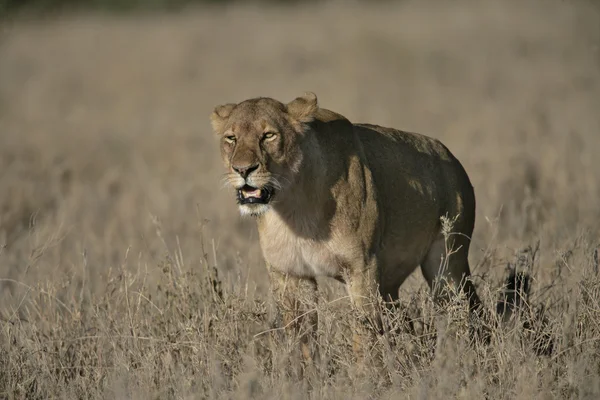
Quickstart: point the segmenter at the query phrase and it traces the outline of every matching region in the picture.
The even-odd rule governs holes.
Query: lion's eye
[[[263,139],[266,140],[271,140],[275,138],[276,136],[277,135],[273,132],[266,132],[265,134],[264,132]]]
[[[233,135],[228,135],[224,137],[224,138],[226,142],[232,144],[236,142],[236,137]]]

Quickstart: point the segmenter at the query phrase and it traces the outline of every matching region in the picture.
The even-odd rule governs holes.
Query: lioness
[[[271,279],[271,287],[287,326],[302,312],[298,296],[316,292],[316,276],[327,276],[346,283],[352,303],[368,313],[374,311],[369,295],[377,291],[386,300],[397,300],[400,285],[419,265],[437,300],[446,297],[444,289],[465,290],[472,309],[478,308],[481,303],[469,278],[468,252],[475,219],[475,196],[470,180],[460,163],[442,143],[430,137],[369,124],[354,124],[341,115],[318,106],[316,94],[310,92],[286,104],[271,98],[253,98],[240,103],[216,106],[211,116],[212,127],[220,137],[220,146],[229,184],[235,189],[241,214],[256,217],[262,251]],[[442,234],[440,217],[456,217],[448,244]],[[444,264],[448,245],[455,250]],[[312,324],[316,324],[316,313],[311,313]],[[433,282],[442,277],[439,286]]]

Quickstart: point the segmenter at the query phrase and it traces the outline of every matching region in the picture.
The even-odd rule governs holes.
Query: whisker
[[[291,181],[287,178],[281,175],[277,174],[273,174],[271,177],[272,184],[279,190],[283,190],[283,185],[281,182],[282,179],[287,185],[291,185]]]
[[[224,174],[220,181],[220,188],[221,190],[227,188],[232,188],[235,186],[231,183],[236,179],[235,174],[229,172]]]
[[[272,177],[269,181],[269,184],[275,188],[275,189],[280,190],[282,189],[282,185],[281,184],[276,178]]]
[[[274,175],[277,179],[284,180],[287,184],[291,185],[292,183],[290,179],[280,174],[274,174]]]
[[[230,185],[228,181],[222,181],[220,185],[219,190],[222,190],[230,188],[231,185]]]
[[[227,188],[229,186],[230,186],[229,178],[228,174],[225,174],[220,180],[220,190]]]

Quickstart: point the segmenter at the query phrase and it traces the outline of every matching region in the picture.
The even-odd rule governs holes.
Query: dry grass
[[[600,394],[600,278],[598,274],[600,223],[600,11],[591,1],[476,1],[379,3],[375,6],[336,3],[267,9],[251,6],[193,9],[181,14],[116,17],[89,14],[5,24],[0,37],[0,395],[7,398],[445,398],[598,398]],[[490,310],[494,309],[508,264],[532,273],[531,303],[546,310],[547,325],[536,328],[556,338],[551,356],[536,355],[534,337],[518,323],[493,330],[490,346],[468,345],[464,309],[453,306],[439,325],[419,271],[402,288],[402,305],[396,313],[384,312],[395,332],[374,345],[373,354],[388,353],[386,371],[371,369],[360,378],[353,364],[345,327],[350,317],[342,313],[344,288],[326,281],[320,312],[320,346],[329,366],[298,380],[294,367],[293,345],[275,332],[254,336],[269,328],[266,282],[253,222],[239,218],[231,192],[219,189],[222,169],[207,117],[215,104],[262,95],[288,100],[308,89],[317,93],[322,104],[353,119],[427,133],[443,140],[463,163],[472,178],[478,201],[477,225],[471,253],[478,289]]]

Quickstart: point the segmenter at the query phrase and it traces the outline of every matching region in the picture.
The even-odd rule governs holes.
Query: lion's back
[[[425,135],[369,124],[354,124],[354,129],[361,143],[366,160],[371,171],[378,191],[383,197],[381,202],[388,207],[400,212],[393,213],[404,221],[415,218],[415,223],[425,223],[431,219],[438,223],[441,215],[451,215],[461,214],[461,219],[465,225],[461,230],[466,231],[471,230],[474,223],[475,196],[469,177],[461,164],[445,145],[438,140]],[[411,210],[413,217],[404,214],[401,209]]]

